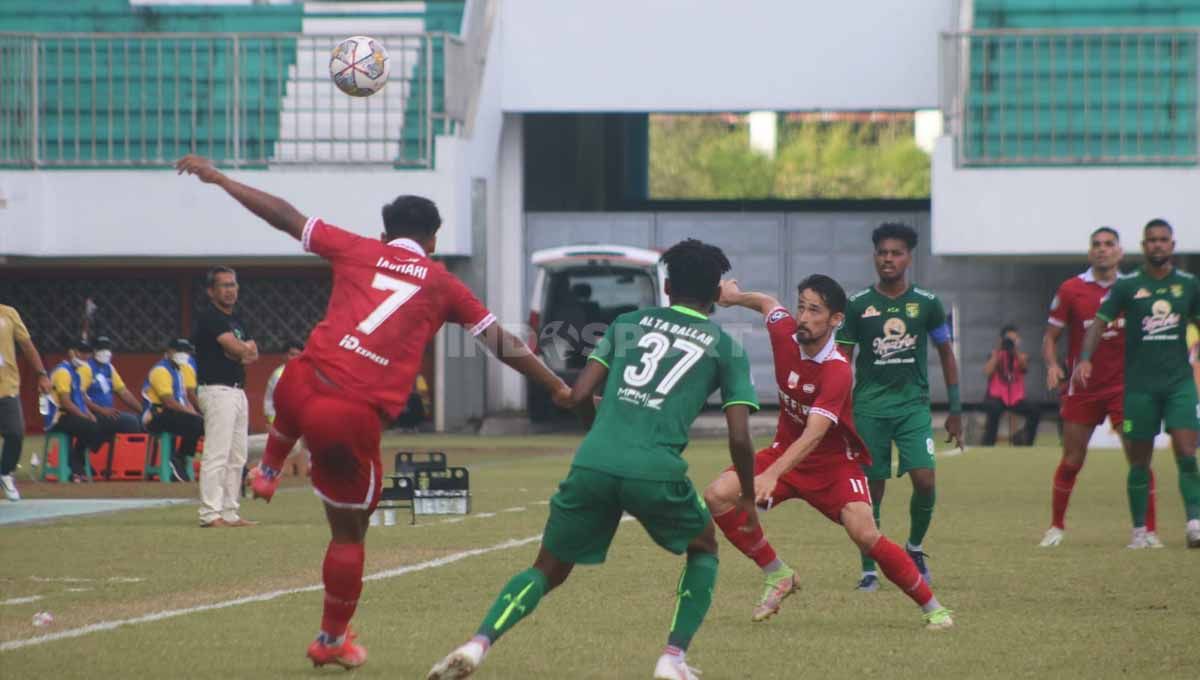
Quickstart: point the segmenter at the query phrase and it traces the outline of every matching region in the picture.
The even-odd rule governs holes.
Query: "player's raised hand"
[[[737,304],[737,300],[742,293],[736,279],[727,279],[720,282],[720,292],[718,300],[718,304],[723,307],[729,307]]]
[[[1054,363],[1047,367],[1047,376],[1046,380],[1048,389],[1052,391],[1058,390],[1065,378],[1065,373],[1060,365]]]
[[[1090,360],[1081,360],[1077,365],[1073,374],[1072,379],[1075,385],[1080,388],[1086,388],[1091,376],[1092,370],[1092,364]]]
[[[188,154],[179,159],[175,165],[178,174],[182,174],[186,173],[197,177],[202,181],[206,183],[214,183],[223,177],[223,173],[216,169],[209,159],[195,154]]]

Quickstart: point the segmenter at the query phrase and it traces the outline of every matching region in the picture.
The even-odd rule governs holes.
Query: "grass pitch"
[[[1168,549],[1129,551],[1123,458],[1115,451],[1094,451],[1076,487],[1063,546],[1048,550],[1035,546],[1048,522],[1050,485],[1057,449],[978,449],[939,461],[939,502],[926,544],[938,599],[956,611],[956,629],[943,633],[925,632],[916,607],[888,582],[875,594],[854,593],[859,558],[842,530],[802,503],[788,503],[763,516],[769,538],[802,576],[802,588],[769,623],[751,624],[749,615],[762,586],[756,567],[722,539],[721,572],[713,607],[688,656],[709,678],[831,678],[1196,677],[1195,625],[1200,620],[1199,551],[1184,549],[1182,509],[1170,455],[1158,454],[1160,531]],[[302,655],[320,623],[320,590],[284,594],[271,600],[198,611],[193,609],[271,591],[318,585],[327,532],[319,502],[297,479],[269,505],[246,502],[242,513],[263,523],[252,529],[200,530],[194,504],[0,527],[0,644],[178,609],[181,614],[0,652],[0,675],[6,678],[180,677],[209,678],[342,677],[340,669],[313,670]],[[425,568],[367,582],[354,624],[371,657],[355,678],[423,678],[430,665],[471,634],[504,581],[531,563],[537,543],[501,548],[505,541],[537,537],[547,513],[545,502],[566,473],[576,437],[497,438],[424,436],[388,439],[386,448],[446,449],[452,463],[472,467],[473,514],[465,518],[422,517],[416,525],[371,529],[366,574],[424,564]],[[574,678],[648,678],[666,635],[682,559],[664,553],[632,521],[622,525],[605,566],[580,569],[492,650],[478,677],[503,679]],[[194,486],[127,483],[60,486],[22,482],[25,497],[194,496]],[[698,440],[688,450],[692,478],[700,488],[728,463],[723,440]],[[906,539],[909,482],[891,481],[883,510],[883,530],[899,543]],[[52,627],[34,628],[31,616],[45,609],[56,617]],[[492,548],[445,564],[435,560]]]

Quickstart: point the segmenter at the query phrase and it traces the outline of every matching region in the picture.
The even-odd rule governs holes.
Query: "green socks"
[[[1183,456],[1175,458],[1179,474],[1179,483],[1180,491],[1184,501],[1186,516],[1188,520],[1200,519],[1200,472],[1198,472],[1198,464],[1195,456]]]
[[[862,569],[863,573],[876,572],[876,562],[865,553],[862,553],[861,557]],[[880,519],[881,515],[881,498],[872,498],[872,506],[875,522],[877,527],[881,527]]]
[[[514,626],[523,618],[533,612],[541,598],[547,590],[548,584],[546,576],[539,570],[531,568],[516,575],[507,583],[497,599],[487,613],[477,633],[493,642]]]
[[[1130,467],[1127,479],[1127,490],[1133,526],[1138,527],[1144,527],[1148,503],[1150,471],[1148,466],[1134,465]],[[1181,470],[1181,488],[1183,483]],[[1195,465],[1193,460],[1193,470]]]
[[[690,553],[677,588],[677,601],[668,638],[668,645],[686,651],[694,635],[701,625],[711,604],[718,571],[718,559],[715,554],[703,552]]]
[[[927,494],[920,493],[914,490],[910,500],[910,532],[908,540],[908,545],[917,546],[921,545],[930,525],[936,500],[936,491],[932,490]]]

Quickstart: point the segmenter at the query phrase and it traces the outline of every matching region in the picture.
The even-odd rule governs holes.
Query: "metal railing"
[[[169,165],[183,153],[201,153],[224,165],[234,167],[321,163],[432,167],[436,134],[453,134],[462,123],[459,112],[448,113],[444,101],[454,75],[445,68],[446,47],[461,41],[444,33],[378,35],[390,54],[389,84],[371,97],[357,98],[342,94],[331,81],[328,69],[330,50],[345,36],[241,33],[33,34],[0,33],[0,167],[152,167]]]
[[[1059,165],[1192,164],[1200,160],[1197,144],[1200,110],[1197,104],[1200,30],[1189,28],[1141,29],[998,29],[941,34],[939,98],[947,132],[955,137],[959,165]]]

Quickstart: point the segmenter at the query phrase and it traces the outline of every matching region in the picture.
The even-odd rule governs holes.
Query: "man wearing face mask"
[[[204,435],[204,421],[189,399],[189,390],[195,390],[195,376],[188,361],[194,350],[190,341],[185,338],[178,338],[170,342],[163,358],[152,367],[143,386],[143,412],[142,421],[150,433],[170,432],[181,438],[181,443],[174,452],[171,463],[173,481],[185,481],[186,459],[194,455],[200,437]]]
[[[94,379],[86,394],[92,402],[92,410],[106,441],[110,441],[116,433],[142,433],[142,426],[137,415],[118,409],[114,395],[130,408],[139,413],[143,410],[141,402],[127,387],[121,376],[112,362],[112,340],[106,336],[99,336],[94,344],[95,351],[88,363]],[[99,472],[106,478],[111,477],[112,451],[110,447],[108,460],[104,470]]]
[[[71,481],[77,483],[83,481],[85,450],[98,448],[106,439],[91,409],[92,403],[86,394],[93,380],[92,372],[88,361],[92,355],[92,348],[89,343],[78,338],[71,338],[68,342],[68,358],[58,364],[51,372],[50,377],[52,386],[48,408],[44,421],[47,432],[62,432],[71,437],[70,455]]]

